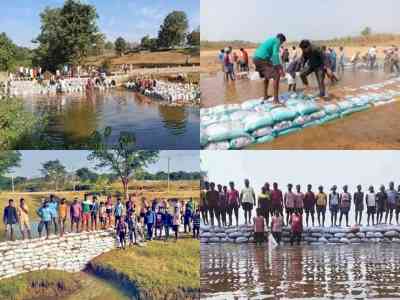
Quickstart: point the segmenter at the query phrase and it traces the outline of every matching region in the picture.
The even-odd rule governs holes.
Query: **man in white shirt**
[[[368,51],[369,68],[372,70],[375,66],[377,53],[376,46],[371,47]]]
[[[256,199],[254,190],[251,186],[250,188],[249,180],[245,178],[244,184],[245,182],[245,188],[242,189],[240,195],[240,203],[244,211],[245,220],[245,224],[251,224],[252,212],[253,206],[257,205],[256,204]]]

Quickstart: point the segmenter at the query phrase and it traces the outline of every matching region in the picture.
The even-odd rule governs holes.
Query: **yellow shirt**
[[[327,204],[327,195],[324,193],[318,193],[316,197],[316,205],[319,206],[326,206]]]
[[[67,217],[68,211],[68,207],[66,203],[62,204],[60,203],[58,208],[59,216],[62,219]]]
[[[20,220],[20,223],[29,223],[29,214],[28,216],[29,209],[27,205],[25,203],[24,206],[25,212],[19,205],[18,210],[18,212]]]

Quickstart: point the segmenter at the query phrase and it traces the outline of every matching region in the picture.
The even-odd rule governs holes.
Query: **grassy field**
[[[85,62],[85,65],[90,65],[99,66],[106,60],[108,60],[113,68],[116,68],[121,65],[126,64],[131,64],[135,67],[145,67],[160,66],[158,67],[166,66],[176,66],[188,64],[200,64],[199,49],[185,49],[183,50],[177,50],[154,52],[149,52],[129,53],[122,56],[118,56],[114,54],[107,54],[102,56],[98,56],[88,57]]]
[[[173,198],[184,199],[186,200],[191,197],[197,201],[199,200],[199,181],[174,181],[170,183],[170,189],[168,192],[168,185],[166,181],[132,181],[129,187],[130,193],[135,193],[139,198],[144,197],[148,200],[151,200],[155,198]],[[84,194],[89,191],[78,191],[80,192],[66,191],[57,192],[51,191],[44,191],[42,192],[0,192],[0,212],[2,213],[5,206],[8,205],[8,199],[14,199],[15,204],[18,205],[20,198],[24,198],[29,208],[29,213],[32,221],[39,219],[35,211],[40,205],[42,198],[48,198],[50,194],[54,194],[59,198],[66,198],[69,203],[76,197],[83,200]],[[111,185],[112,194],[118,191],[122,193],[122,188],[121,183],[117,182]],[[5,235],[3,221],[0,224],[0,240],[4,239]],[[141,203],[137,203],[138,207],[140,207]]]
[[[78,273],[73,274],[60,271],[48,270],[50,271],[40,271],[23,274],[12,278],[6,279],[0,281],[0,299],[14,300],[31,299],[43,299],[43,297],[47,297],[53,299],[58,297],[67,295],[80,288],[80,274]]]
[[[152,241],[145,247],[135,247],[128,250],[116,250],[102,255],[94,259],[91,263],[94,272],[100,276],[113,278],[114,280],[123,281],[135,287],[143,299],[151,298],[154,299],[181,299],[183,295],[190,295],[195,298],[199,291],[200,287],[200,244],[198,240],[194,240],[190,238],[185,238],[175,242]]]

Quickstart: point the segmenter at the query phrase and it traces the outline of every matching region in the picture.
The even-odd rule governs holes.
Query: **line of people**
[[[90,198],[87,194],[82,201],[75,197],[70,205],[65,198],[59,199],[53,194],[47,199],[42,199],[42,204],[36,211],[39,218],[37,226],[38,237],[41,237],[44,230],[47,239],[51,233],[51,227],[54,227],[54,234],[64,235],[67,231],[67,222],[69,218],[70,232],[91,231],[101,229],[115,228],[118,239],[122,248],[126,248],[127,238],[129,238],[129,246],[145,240],[151,240],[155,238],[168,240],[170,236],[170,231],[175,232],[175,240],[179,238],[180,225],[183,224],[185,233],[193,232],[193,238],[199,238],[200,220],[200,214],[193,199],[185,202],[176,199],[162,200],[155,199],[149,204],[143,197],[141,207],[138,211],[133,197],[130,197],[124,204],[121,198],[117,196],[115,204],[111,195],[104,200],[99,202],[96,194]],[[23,239],[32,237],[29,208],[22,197],[16,207],[12,198],[8,202],[8,206],[4,207],[3,219],[8,239],[15,240],[16,228],[18,224]]]
[[[372,225],[392,223],[395,216],[396,224],[400,223],[400,184],[396,191],[393,181],[389,183],[388,190],[383,184],[376,192],[373,186],[369,187],[367,192],[363,192],[361,184],[357,186],[357,190],[352,194],[348,191],[348,186],[344,185],[340,193],[336,185],[332,186],[329,193],[325,193],[323,185],[318,187],[318,192],[314,192],[311,184],[307,184],[307,190],[303,193],[300,185],[296,185],[294,190],[292,184],[288,184],[287,191],[283,193],[275,181],[271,189],[269,183],[264,184],[258,197],[247,178],[244,182],[244,188],[239,192],[235,187],[234,182],[229,182],[229,187],[214,183],[204,182],[199,206],[204,224],[214,226],[230,226],[234,225],[232,221],[234,215],[237,227],[239,223],[239,208],[243,209],[245,224],[251,224],[253,207],[259,209],[261,216],[265,219],[267,226],[270,226],[270,221],[274,215],[285,216],[286,225],[293,213],[305,215],[306,226],[315,226],[317,220],[319,226],[325,226],[326,210],[330,211],[331,226],[341,226],[344,219],[345,225],[349,227],[349,212],[354,204],[355,224],[361,225],[362,215],[366,208],[368,226]]]

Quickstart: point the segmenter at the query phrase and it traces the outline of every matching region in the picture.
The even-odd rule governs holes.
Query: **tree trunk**
[[[129,180],[127,178],[123,178],[125,179],[122,179],[123,187],[124,191],[125,201],[127,201],[129,197],[129,192],[128,188]]]

